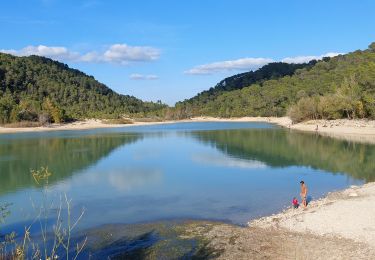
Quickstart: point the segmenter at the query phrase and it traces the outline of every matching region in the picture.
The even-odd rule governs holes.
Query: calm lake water
[[[22,226],[35,214],[29,200],[39,203],[41,199],[41,190],[35,183],[29,171],[47,165],[53,175],[49,178],[49,200],[58,200],[60,194],[64,192],[72,199],[73,210],[76,214],[84,206],[86,212],[80,224],[81,229],[111,223],[133,223],[172,219],[204,219],[221,220],[244,225],[249,219],[277,212],[290,204],[293,196],[299,196],[299,181],[303,179],[307,184],[312,198],[319,198],[328,192],[375,180],[375,146],[337,140],[312,134],[294,132],[263,123],[184,123],[147,126],[136,126],[112,129],[12,134],[0,135],[0,202],[12,203],[11,214],[5,222],[9,230]]]

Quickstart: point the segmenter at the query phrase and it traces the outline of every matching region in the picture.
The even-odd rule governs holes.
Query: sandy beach
[[[350,239],[367,244],[375,248],[375,209],[374,205],[375,197],[375,183],[369,183],[360,187],[354,186],[348,189],[342,191],[330,193],[324,198],[311,202],[306,209],[301,208],[297,209],[290,209],[275,215],[269,216],[249,222],[249,226],[265,228],[282,229],[299,232],[306,232],[322,236],[329,236],[340,237]]]
[[[91,129],[108,128],[112,128],[128,126],[143,124],[151,124],[149,123],[138,123],[136,122],[132,124],[108,124],[98,119],[87,119],[87,120],[72,122],[73,123],[57,124],[51,124],[46,126],[34,127],[19,127],[15,128],[5,127],[0,127],[0,134],[5,133],[11,133],[32,132],[56,131],[71,130],[84,130]],[[159,122],[152,122],[152,124],[156,124]]]
[[[317,133],[326,136],[352,141],[370,143],[375,143],[375,120],[349,120],[345,119],[333,120],[312,120],[295,124],[294,125],[289,117],[252,117],[232,118],[228,119],[224,118],[202,117],[191,118],[192,121],[218,121],[241,122],[266,122],[274,124],[293,130]]]
[[[290,125],[283,126],[288,127],[297,130],[311,132],[315,132],[325,136],[352,141],[368,143],[375,143],[375,120],[351,120],[341,119],[339,120],[313,120],[301,123]]]
[[[252,117],[230,118],[198,117],[184,120],[177,120],[154,122],[141,122],[135,121],[131,124],[109,124],[97,119],[89,119],[82,121],[77,121],[72,123],[62,124],[52,124],[48,126],[36,127],[12,128],[0,127],[0,134],[5,133],[31,132],[69,130],[80,130],[102,128],[124,127],[138,125],[145,125],[166,124],[182,122],[265,122],[274,124],[293,130],[312,132],[327,136],[351,141],[371,143],[375,143],[375,120],[348,120],[344,119],[336,120],[315,120],[294,124],[293,124],[289,117]]]

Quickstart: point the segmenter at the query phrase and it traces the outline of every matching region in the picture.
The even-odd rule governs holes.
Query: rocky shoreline
[[[301,208],[297,209],[290,208],[280,213],[253,220],[248,223],[249,227],[243,228],[225,224],[216,225],[204,235],[210,241],[209,246],[222,251],[218,259],[372,259],[375,255],[375,207],[373,207],[375,199],[375,183],[371,183],[361,186],[353,186],[346,190],[330,193],[324,198],[311,202],[306,209]]]

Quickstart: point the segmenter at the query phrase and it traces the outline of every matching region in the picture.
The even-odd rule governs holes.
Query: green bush
[[[317,119],[319,118],[318,106],[319,104],[319,97],[304,97],[299,100],[296,105],[291,106],[288,112],[288,116],[292,119],[293,122],[298,122],[306,120]]]

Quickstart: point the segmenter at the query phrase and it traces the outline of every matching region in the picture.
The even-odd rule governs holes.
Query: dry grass
[[[71,210],[71,201],[64,192],[63,199],[60,194],[60,199],[57,204],[48,198],[49,184],[48,179],[52,174],[47,167],[42,167],[38,170],[31,170],[31,174],[36,184],[41,187],[42,197],[41,202],[34,202],[31,198],[31,204],[36,214],[35,218],[29,224],[25,226],[23,234],[17,234],[13,232],[6,234],[0,244],[0,260],[5,259],[14,259],[18,260],[29,259],[56,259],[61,258],[72,259],[76,260],[84,248],[88,239],[86,237],[74,245],[71,240],[72,234],[78,224],[83,216],[85,211],[82,209],[81,214],[73,220]],[[8,204],[4,205],[0,205],[0,223],[4,223],[6,218],[9,214]],[[33,224],[39,226],[41,239],[37,241],[33,241],[31,232]],[[48,227],[47,223],[51,217],[54,217],[56,221],[52,228]],[[49,241],[52,241],[52,246],[48,246]],[[56,212],[56,216],[52,216],[53,211]]]
[[[44,125],[38,122],[28,121],[20,121],[22,122],[17,122],[1,125],[2,126],[6,128],[20,128],[35,127],[39,127]]]
[[[131,124],[135,123],[130,119],[126,118],[120,118],[116,119],[106,119],[102,121],[105,124]]]
[[[151,117],[153,118],[149,117],[148,118],[144,117],[146,118],[134,118],[134,121],[137,122],[161,122],[166,121],[162,118],[158,117]]]

